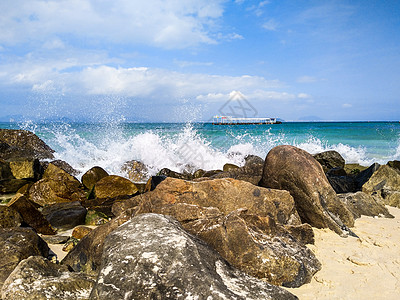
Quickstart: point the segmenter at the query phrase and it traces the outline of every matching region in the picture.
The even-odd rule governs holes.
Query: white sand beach
[[[379,218],[368,217],[364,216],[356,220],[353,230],[359,237],[359,239],[354,237],[342,238],[331,231],[326,229],[314,229],[315,235],[315,245],[308,246],[322,263],[322,270],[315,274],[311,282],[298,288],[288,290],[298,296],[300,300],[313,299],[400,299],[400,208],[387,207],[395,219]]]

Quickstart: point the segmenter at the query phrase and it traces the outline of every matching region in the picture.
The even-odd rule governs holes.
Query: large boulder
[[[111,199],[121,197],[128,196],[132,196],[138,192],[137,188],[133,182],[127,179],[120,176],[114,175],[110,175],[103,178],[96,182],[94,186],[94,191],[95,197],[100,199],[111,198]]]
[[[7,205],[11,208],[15,210],[20,214],[22,218],[25,223],[33,228],[39,233],[44,234],[51,235],[56,233],[55,231],[47,220],[43,215],[29,199],[25,196],[21,194],[16,194],[15,196]]]
[[[96,182],[105,177],[109,176],[109,174],[102,168],[98,166],[95,166],[90,169],[82,175],[82,183],[87,189],[91,190],[94,186]]]
[[[86,199],[86,195],[80,182],[76,178],[54,165],[50,163],[43,175],[42,179],[34,183],[29,190],[29,199],[41,206],[57,203],[78,201],[82,201]]]
[[[41,174],[41,167],[40,163],[38,159],[31,160],[23,159],[25,160],[20,160],[10,161],[10,168],[14,178],[19,179],[27,179],[38,180]]]
[[[307,223],[318,228],[329,228],[339,234],[347,234],[348,228],[354,226],[354,219],[352,214],[338,198],[335,192],[327,179],[320,163],[314,159],[312,155],[301,149],[287,145],[274,147],[267,155],[264,166],[263,175],[259,185],[264,187],[285,190],[289,191],[293,197],[296,205],[297,210],[303,222]]]
[[[45,171],[50,163],[55,166],[63,170],[69,174],[73,176],[75,176],[79,175],[79,171],[78,171],[71,166],[71,165],[66,162],[62,160],[54,160],[50,162],[46,161],[41,162],[41,165],[44,171]]]
[[[42,213],[48,221],[52,226],[58,229],[66,230],[71,229],[79,225],[85,224],[85,220],[87,211],[85,207],[84,208],[78,200],[73,202],[57,203],[45,206],[42,210]]]
[[[149,176],[148,173],[148,167],[143,163],[139,161],[133,160],[127,162],[122,166],[121,171],[127,174],[129,179],[134,182],[147,182]]]
[[[345,164],[345,160],[344,159],[337,151],[332,150],[328,151],[327,151],[313,155],[313,156],[321,165],[325,173],[329,170],[335,168],[344,168]]]
[[[358,218],[362,215],[369,216],[383,216],[389,218],[393,218],[393,217],[388,210],[382,203],[378,201],[372,196],[363,192],[359,192],[353,193],[338,194],[340,200],[345,203],[348,208],[353,214],[354,218]]]
[[[387,165],[381,165],[372,175],[366,183],[362,187],[362,191],[368,194],[376,196],[380,199],[387,205],[398,207],[400,207],[400,171]]]
[[[23,220],[20,214],[14,209],[10,207],[0,205],[0,228],[4,228],[19,227],[23,221]]]
[[[25,130],[0,129],[0,142],[2,146],[0,153],[0,158],[5,160],[22,159],[20,158],[33,159],[52,159],[54,151],[47,145],[37,136],[33,133]]]
[[[30,256],[40,256],[47,257],[49,254],[49,249],[47,245],[32,229],[19,227],[15,228],[0,228],[0,253],[3,253],[0,257],[0,288],[1,288],[5,280],[15,268],[21,260],[28,258]]]
[[[182,203],[197,205],[203,207],[217,207],[224,215],[241,208],[246,208],[249,212],[261,216],[270,216],[280,224],[285,224],[298,225],[301,223],[295,207],[293,199],[290,194],[286,191],[262,188],[246,182],[229,178],[209,180],[198,182],[193,182],[167,177],[152,191],[114,204],[113,209],[114,214],[118,215],[127,209],[142,203],[141,210],[148,212],[148,206],[161,206],[165,204]]]
[[[208,299],[297,299],[292,294],[278,287],[258,280],[238,271],[231,266],[205,243],[186,232],[178,223],[169,217],[153,214],[143,214],[132,219],[124,224],[107,236],[104,247],[101,269],[90,298],[97,299]]]
[[[32,299],[56,299],[65,300],[88,299],[95,281],[94,278],[82,273],[70,272],[67,267],[56,264],[51,262],[45,258],[40,256],[33,256],[21,261],[4,283],[1,293],[2,299],[25,300]]]

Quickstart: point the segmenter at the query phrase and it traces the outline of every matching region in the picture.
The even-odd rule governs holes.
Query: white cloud
[[[311,76],[304,75],[306,76],[302,76],[296,79],[298,80],[295,80],[299,83],[313,83],[318,81],[319,80],[315,77]]]
[[[188,0],[184,1],[174,0],[169,1],[155,0],[142,1],[138,0],[117,0],[111,1],[79,0],[60,1],[52,0],[16,0],[14,1],[0,1],[0,8],[2,15],[0,22],[0,27],[8,30],[0,30],[0,43],[11,45],[35,41],[47,43],[68,35],[79,39],[83,38],[87,42],[95,42],[99,39],[109,42],[114,42],[126,44],[140,43],[167,48],[181,48],[203,43],[215,43],[212,34],[214,21],[223,16],[223,0],[210,1],[204,0]]]
[[[343,106],[341,107],[346,108],[350,108],[354,105],[347,103],[341,105]]]
[[[305,93],[299,93],[297,96],[298,98],[303,99],[307,99],[311,98],[311,96]]]
[[[265,23],[264,23],[262,27],[267,30],[272,31],[276,31],[278,26],[278,24],[275,20],[271,19],[269,20]]]

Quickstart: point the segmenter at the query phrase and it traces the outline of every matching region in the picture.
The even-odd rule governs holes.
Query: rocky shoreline
[[[385,205],[400,207],[400,161],[392,161],[385,165],[374,164],[368,167],[347,164],[338,152],[332,151],[312,155],[296,147],[285,145],[273,148],[265,159],[255,156],[248,156],[243,167],[226,164],[222,170],[195,170],[185,173],[179,173],[163,168],[157,176],[146,177],[146,166],[136,161],[128,161],[123,167],[129,178],[110,174],[95,165],[78,180],[77,173],[68,163],[54,159],[54,151],[35,135],[29,131],[0,129],[0,190],[2,202],[0,206],[0,245],[3,255],[0,259],[1,299],[208,299],[297,299],[285,288],[297,288],[309,282],[322,266],[312,249],[315,240],[313,228],[329,230],[341,238],[358,239],[357,232],[353,230],[355,219],[365,216],[393,218]],[[52,245],[62,245],[66,255],[62,260],[50,249]]]

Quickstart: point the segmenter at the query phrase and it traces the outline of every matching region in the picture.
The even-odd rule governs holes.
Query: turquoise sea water
[[[161,168],[166,167],[178,171],[186,169],[220,169],[225,163],[229,162],[241,165],[248,154],[254,154],[264,158],[270,149],[277,145],[288,144],[296,146],[313,154],[328,150],[336,150],[344,157],[347,163],[359,163],[366,166],[375,162],[384,163],[390,160],[400,160],[400,122],[287,122],[282,124],[262,125],[220,126],[202,123],[69,123],[43,123],[25,122],[23,123],[0,123],[0,128],[23,129],[33,131],[56,151],[56,158],[66,161],[79,171],[83,172],[96,165],[103,167],[110,173],[124,175],[121,171],[122,163],[131,160],[140,160],[148,166],[150,175],[156,174]]]

